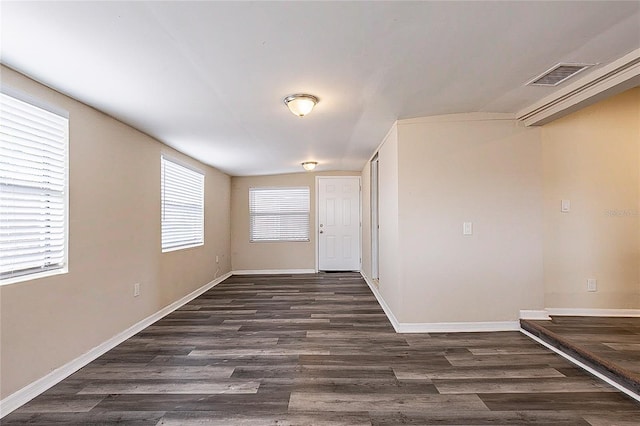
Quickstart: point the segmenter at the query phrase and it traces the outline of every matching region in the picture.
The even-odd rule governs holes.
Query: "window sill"
[[[311,241],[308,239],[306,240],[251,240],[248,242],[253,243],[307,243]]]
[[[204,246],[204,245],[203,241],[202,243],[193,244],[189,245],[174,247],[169,248],[165,249],[162,249],[162,253],[167,253],[181,250],[186,249],[194,248]]]
[[[10,285],[43,278],[58,275],[68,274],[68,269],[65,265],[65,267],[51,270],[23,275],[17,277],[0,280],[0,286]]]

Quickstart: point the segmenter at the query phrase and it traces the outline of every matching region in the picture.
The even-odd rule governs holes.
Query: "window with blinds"
[[[197,246],[204,244],[204,175],[162,156],[161,161],[161,214],[162,252]]]
[[[67,172],[68,118],[61,116],[0,92],[0,285],[31,279],[52,273],[67,272],[67,214],[68,208],[67,195],[68,187]]]
[[[296,188],[249,188],[250,223],[250,242],[273,241],[309,241],[310,226],[309,222],[310,200],[310,194],[309,187],[300,187]]]

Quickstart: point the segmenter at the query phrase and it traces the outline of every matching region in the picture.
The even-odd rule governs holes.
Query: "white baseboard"
[[[467,332],[487,332],[510,331],[518,331],[520,326],[518,321],[499,321],[495,322],[452,322],[430,323],[400,323],[398,333],[444,333]]]
[[[634,399],[640,402],[640,395],[614,381],[587,365],[573,357],[561,351],[557,348],[527,331],[520,328],[520,332],[535,341],[551,350],[574,364],[607,383]]]
[[[619,317],[640,317],[640,309],[593,309],[571,308],[546,308],[547,313],[552,316],[596,316]]]
[[[533,320],[551,320],[551,318],[546,310],[520,310],[520,319]]]
[[[463,322],[441,323],[403,323],[399,322],[382,297],[379,291],[373,283],[371,279],[361,272],[362,277],[368,285],[374,295],[397,333],[432,333],[455,332],[480,332],[503,331],[518,331],[520,326],[518,321],[482,322]]]
[[[372,280],[365,274],[361,271],[360,273],[363,278],[369,287],[388,318],[397,334],[400,332],[399,327],[400,325],[397,319],[391,310],[382,297],[378,289],[374,284]]]
[[[317,271],[314,269],[269,269],[267,270],[236,270],[232,271],[232,275],[256,275],[293,274],[315,274]]]
[[[113,348],[144,329],[155,322],[199,296],[232,275],[228,273],[203,286],[137,323],[90,350],[77,358],[54,370],[50,373],[26,386],[0,401],[0,419],[31,400],[66,378]]]

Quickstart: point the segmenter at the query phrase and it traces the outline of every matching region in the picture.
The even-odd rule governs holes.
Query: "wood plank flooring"
[[[583,362],[625,387],[640,395],[640,318],[628,317],[584,317],[554,316],[551,321],[531,320],[521,320],[521,327],[566,353]]]
[[[586,373],[519,333],[396,334],[362,278],[354,272],[288,276],[234,276],[141,332],[1,420],[3,425],[27,424],[232,425],[593,425],[637,425],[640,418],[640,404]]]

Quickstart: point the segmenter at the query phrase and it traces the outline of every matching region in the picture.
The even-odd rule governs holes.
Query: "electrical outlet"
[[[134,297],[138,297],[140,294],[140,283],[135,283],[134,286]]]
[[[595,279],[587,279],[587,291],[592,292],[596,292],[597,290],[597,280]]]

